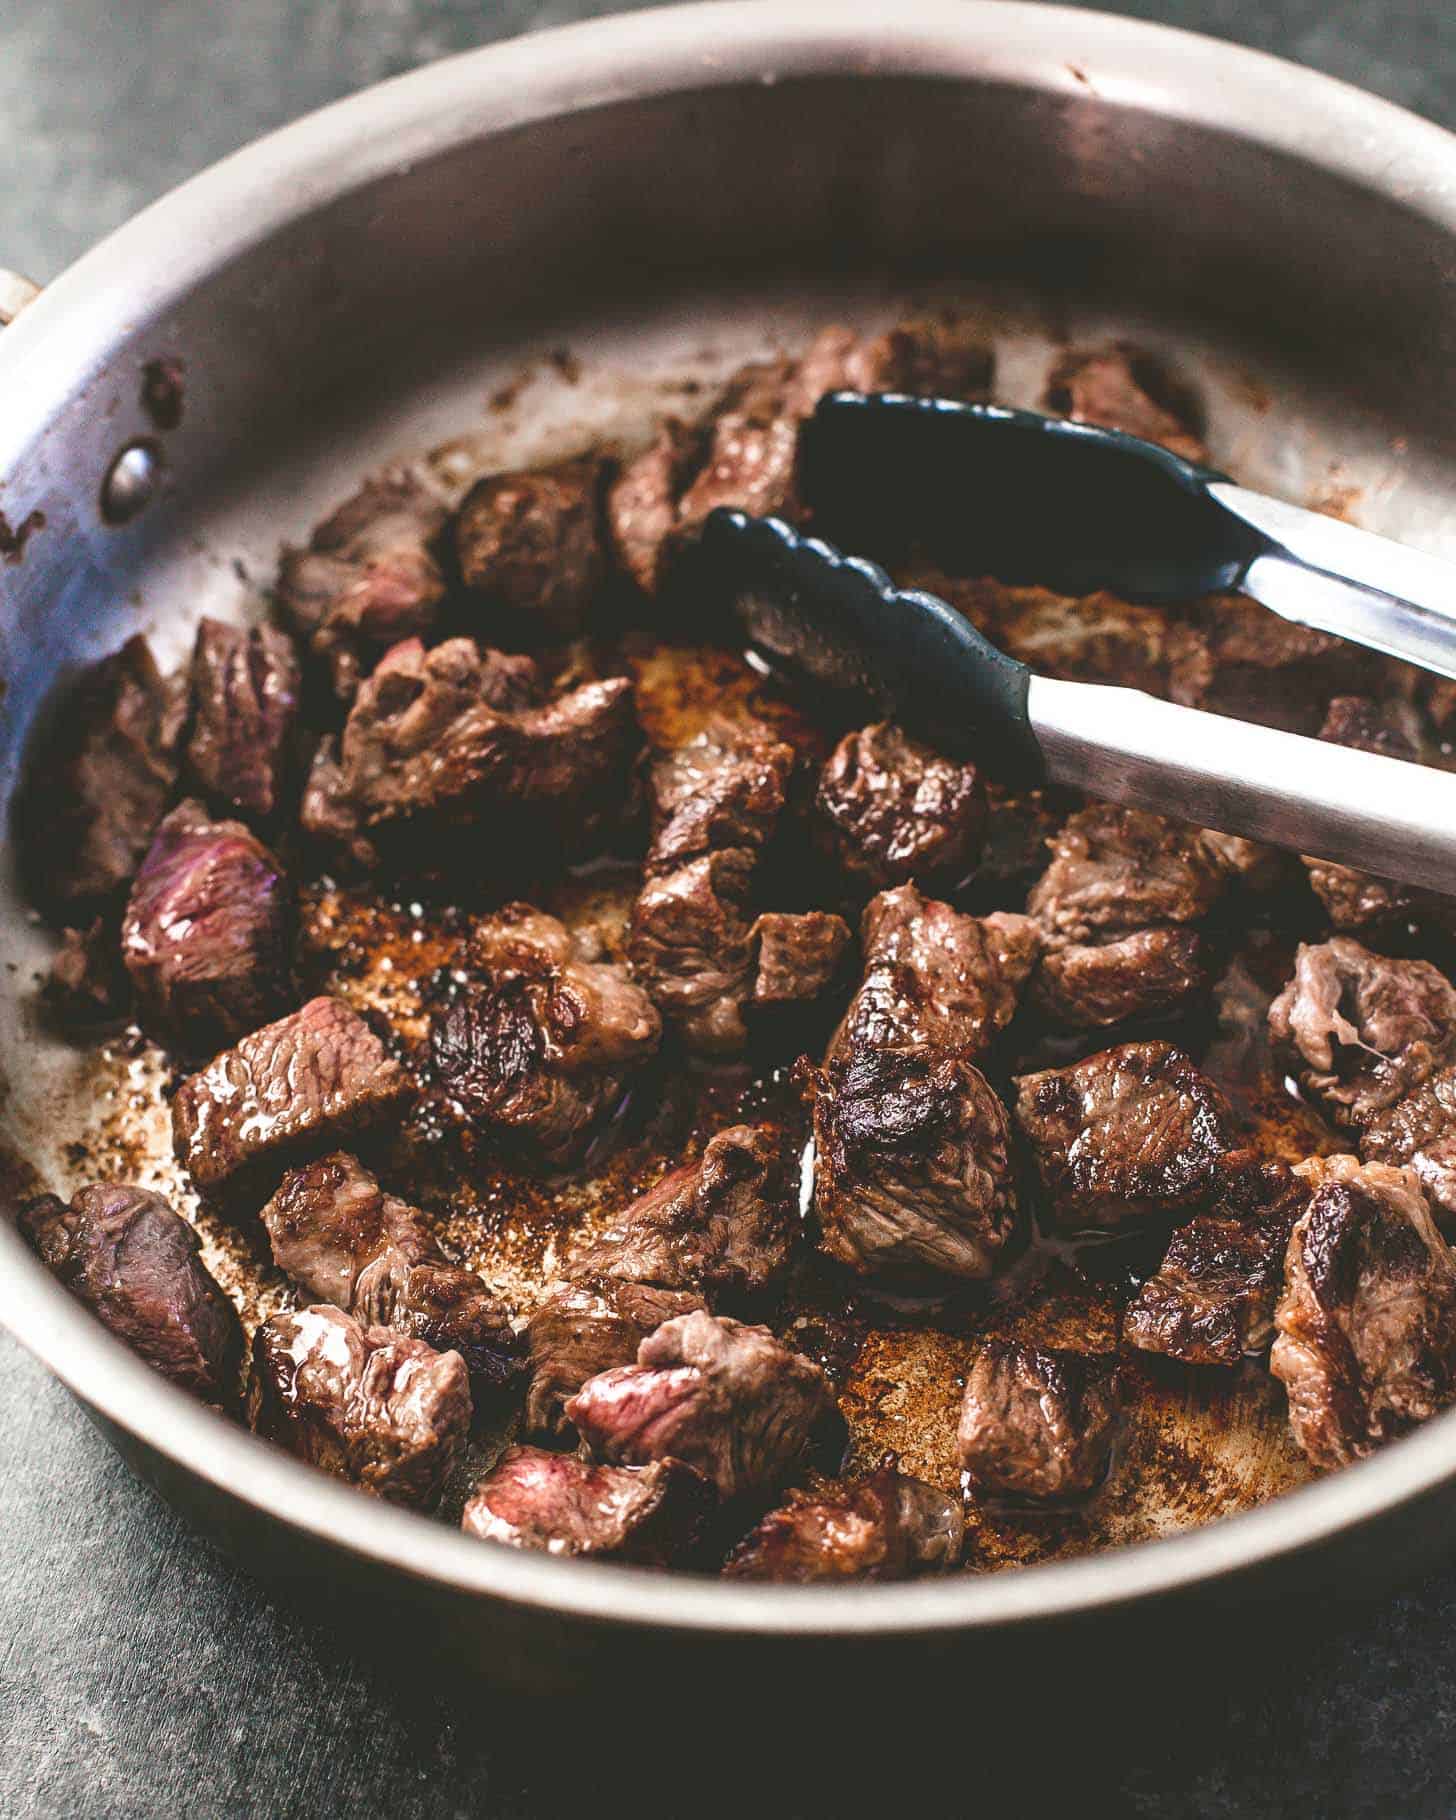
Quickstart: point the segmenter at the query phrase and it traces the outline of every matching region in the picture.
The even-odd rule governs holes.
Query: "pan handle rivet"
[[[114,459],[102,483],[100,504],[103,518],[110,525],[120,525],[130,522],[149,504],[157,489],[162,463],[159,451],[150,441],[140,440],[124,446]]]

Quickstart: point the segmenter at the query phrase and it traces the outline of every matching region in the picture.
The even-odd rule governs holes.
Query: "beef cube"
[[[958,1563],[964,1540],[964,1521],[959,1501],[923,1481],[900,1473],[896,1455],[887,1453],[877,1471],[858,1482],[816,1496],[801,1493],[768,1514],[730,1554],[723,1571],[728,1578],[803,1584],[903,1580],[924,1572],[945,1571]]]
[[[199,624],[192,669],[193,726],[186,754],[190,775],[201,793],[219,807],[269,822],[281,810],[301,684],[299,663],[290,637],[268,625],[248,629],[204,618]]]
[[[847,353],[843,385],[855,390],[979,401],[989,397],[995,360],[979,325],[948,316],[915,318],[896,325]]]
[[[1282,1287],[1284,1264],[1290,1232],[1309,1201],[1308,1191],[1283,1163],[1272,1163],[1251,1171],[1253,1192],[1235,1192],[1221,1199],[1214,1211],[1198,1214],[1175,1230],[1157,1272],[1145,1281],[1124,1317],[1124,1338],[1135,1347],[1197,1365],[1237,1366],[1245,1357],[1263,1354],[1272,1340],[1275,1303]]]
[[[1303,734],[1314,734],[1320,725],[1324,705],[1332,695],[1357,686],[1369,676],[1372,661],[1365,652],[1329,634],[1295,624],[1242,596],[1213,596],[1199,605],[1192,619],[1207,644],[1212,668],[1206,688],[1188,697],[1186,705]]]
[[[742,1010],[753,989],[752,925],[747,910],[757,856],[745,848],[707,854],[647,883],[633,905],[628,947],[633,974],[691,1051],[726,1056],[741,1053],[749,1037]]]
[[[1424,1083],[1387,1110],[1377,1114],[1360,1135],[1360,1150],[1363,1160],[1394,1166],[1408,1166],[1419,1181],[1422,1191],[1445,1222],[1456,1221],[1456,1066],[1448,1063],[1437,1069]]]
[[[1004,1340],[988,1340],[980,1348],[967,1378],[957,1435],[957,1448],[962,1467],[988,1492],[1043,1502],[1082,1496],[1094,1490],[1106,1475],[1120,1407],[1115,1361],[1067,1350],[1051,1350]]]
[[[821,912],[796,913],[765,913],[756,918],[748,934],[755,951],[751,1005],[757,1009],[803,1005],[821,999],[834,984],[853,937],[841,917]]]
[[[823,1251],[859,1274],[915,1279],[944,1276],[974,1280],[990,1276],[1015,1224],[1016,1200],[1007,1115],[991,1086],[970,1062],[938,1050],[894,1050],[855,1045],[814,1078],[815,1207]]]
[[[252,1193],[271,1171],[273,1183],[301,1155],[336,1147],[343,1139],[401,1119],[414,1095],[409,1079],[366,1022],[341,1000],[320,995],[290,1015],[247,1036],[180,1084],[172,1104],[175,1151],[203,1195]]]
[[[93,905],[115,897],[126,886],[146,852],[177,781],[187,705],[181,690],[161,678],[145,638],[139,635],[81,675],[30,757],[18,815],[27,876],[35,896],[47,906]]]
[[[1000,648],[1039,673],[1069,680],[1112,683],[1183,703],[1200,701],[1212,678],[1213,664],[1205,639],[1196,627],[1160,608],[1130,603],[1104,590],[1076,599],[1038,587],[1005,587],[990,583],[983,631]]]
[[[574,1457],[526,1446],[511,1446],[476,1487],[463,1512],[462,1529],[470,1536],[561,1556],[589,1556],[661,1568],[691,1553],[699,1542],[715,1501],[712,1488],[701,1474],[676,1459],[660,1459],[639,1467],[587,1464]]]
[[[299,817],[301,829],[333,850],[332,857],[364,871],[376,869],[382,860],[378,848],[361,833],[359,813],[350,802],[339,759],[339,740],[333,735],[324,737],[316,748],[300,800]]]
[[[1286,866],[1286,856],[1283,851],[1245,838],[1205,828],[1201,834],[1202,844],[1214,862],[1225,874],[1230,881],[1242,884],[1253,890],[1267,890],[1277,884]]]
[[[128,1003],[129,985],[122,963],[115,929],[107,919],[97,916],[84,929],[66,928],[41,988],[47,1005],[58,1021],[68,1027],[85,1028],[121,1018]]]
[[[1076,1228],[1111,1228],[1143,1217],[1191,1212],[1206,1204],[1226,1180],[1237,1138],[1233,1112],[1221,1091],[1179,1050],[1167,1042],[1142,1042],[1113,1047],[1070,1066],[1017,1077],[1015,1119],[1059,1225]]]
[[[641,1343],[635,1365],[612,1369],[588,1381],[565,1405],[565,1414],[592,1455],[611,1464],[644,1465],[655,1459],[676,1458],[704,1473],[724,1499],[770,1493],[819,1432],[840,1422],[829,1382],[819,1367],[785,1347],[766,1329],[696,1311],[667,1322]]]
[[[851,878],[875,891],[917,879],[956,882],[974,870],[986,815],[985,787],[977,766],[950,762],[890,722],[879,722],[844,736],[821,771],[815,800],[823,837],[832,857]]]
[[[1073,815],[1052,842],[1052,862],[1028,898],[1027,913],[1040,925],[1047,947],[1054,951],[1163,924],[1188,925],[1206,917],[1225,887],[1225,877],[1202,840],[1200,831],[1145,811],[1096,804]]]
[[[336,694],[349,701],[378,657],[397,642],[430,631],[446,586],[432,547],[447,523],[447,509],[417,477],[403,470],[372,479],[313,531],[308,549],[284,549],[275,596],[281,613],[329,670]]]
[[[652,838],[645,867],[650,875],[663,875],[706,854],[732,849],[758,850],[768,841],[783,810],[788,781],[794,765],[794,748],[776,738],[763,723],[717,717],[697,736],[658,759],[652,767],[649,790],[652,813]]]
[[[542,705],[529,705],[539,688],[538,674],[529,661],[483,650],[467,639],[451,639],[429,651],[413,639],[393,648],[359,690],[339,747],[339,796],[368,840],[411,842],[410,852],[439,865],[439,837],[467,827],[508,854],[516,848],[559,856],[564,844],[577,851],[622,815],[638,740],[630,681],[622,678],[586,683]]]
[[[458,1351],[465,1361],[475,1393],[479,1396],[512,1380],[521,1370],[524,1347],[513,1330],[506,1309],[478,1276],[449,1262],[430,1233],[422,1212],[382,1190],[376,1179],[349,1153],[337,1152],[289,1172],[260,1214],[276,1265],[313,1298],[342,1307],[367,1327],[386,1327],[424,1342],[438,1351]]]
[[[1072,802],[1062,792],[1042,789],[1012,790],[992,779],[987,780],[988,817],[976,878],[979,889],[1005,897],[1022,897],[1044,868],[1049,843],[1063,824]]]
[[[659,1047],[662,1023],[649,999],[620,966],[599,960],[590,945],[570,934],[557,920],[517,903],[477,926],[471,940],[471,959],[480,973],[460,995],[432,1019],[430,1055],[447,1110],[458,1123],[487,1131],[558,1167],[578,1161],[601,1126],[619,1108],[632,1075]]]
[[[200,803],[188,798],[163,820],[133,885],[122,924],[120,949],[136,994],[141,1022],[149,1032],[194,1053],[215,1050],[281,1013],[290,998],[290,947],[293,924],[292,891],[277,858],[239,821],[212,822]]]
[[[588,1380],[615,1367],[633,1365],[641,1342],[666,1321],[705,1308],[701,1297],[693,1293],[663,1289],[628,1281],[573,1282],[557,1292],[534,1313],[527,1326],[531,1379],[526,1408],[527,1427],[531,1432],[556,1435],[565,1427],[562,1407]]]
[[[438,1353],[425,1343],[380,1327],[366,1327],[338,1308],[321,1305],[274,1315],[255,1332],[249,1393],[249,1417],[255,1432],[284,1446],[296,1456],[389,1502],[426,1509],[438,1502],[444,1480],[465,1446],[473,1414],[466,1366],[457,1352]]]
[[[1270,1366],[1286,1387],[1292,1434],[1314,1465],[1327,1469],[1364,1457],[1456,1400],[1456,1259],[1436,1229],[1418,1181],[1411,1171],[1334,1156],[1300,1165],[1313,1196],[1290,1239]]]
[[[1163,446],[1194,463],[1207,463],[1208,452],[1201,436],[1196,403],[1189,391],[1170,375],[1157,358],[1129,344],[1118,341],[1102,347],[1065,351],[1048,378],[1046,400],[1049,410],[1078,421],[1125,432]]]
[[[1298,1059],[1302,1083],[1337,1123],[1359,1130],[1430,1078],[1456,1045],[1456,988],[1429,962],[1378,956],[1348,936],[1338,936],[1318,945],[1299,945],[1293,977],[1269,1006],[1270,1035]]]
[[[578,631],[605,569],[601,519],[605,463],[586,457],[531,471],[514,471],[481,478],[468,492],[456,516],[455,541],[462,578],[468,587],[511,614],[514,620],[548,637],[568,637]]]
[[[703,461],[706,433],[671,416],[663,420],[651,445],[625,467],[608,492],[608,516],[612,542],[618,563],[644,593],[653,594],[673,549],[680,499]]]
[[[1152,1018],[1174,1013],[1209,983],[1202,940],[1195,930],[1166,926],[1146,929],[1096,945],[1079,944],[1045,954],[1032,984],[1032,1000],[1059,1026],[1070,1029],[1104,1028],[1135,1017]]]
[[[790,1156],[784,1136],[766,1126],[735,1125],[711,1138],[700,1160],[676,1168],[624,1210],[599,1239],[573,1260],[573,1274],[593,1279],[620,1280],[741,1300],[764,1294],[781,1280],[789,1265],[798,1226],[798,1158]]]
[[[882,893],[870,901],[861,920],[864,978],[831,1043],[830,1060],[855,1048],[932,1048],[970,1060],[981,1057],[1012,1018],[1039,951],[1036,925],[1025,916],[998,912],[982,918],[971,917],[906,885]]]
[[[201,1261],[198,1235],[157,1193],[125,1184],[98,1184],[80,1189],[68,1206],[51,1194],[23,1204],[16,1219],[20,1230],[48,1268],[69,1291],[93,1311],[107,1329],[173,1383],[205,1400],[226,1406],[236,1404],[244,1341],[237,1313]]]

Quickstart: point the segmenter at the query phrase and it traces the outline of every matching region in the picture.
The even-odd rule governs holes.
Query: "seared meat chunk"
[[[1054,367],[1047,382],[1047,408],[1074,420],[1121,431],[1164,446],[1191,462],[1206,463],[1209,454],[1198,430],[1196,405],[1187,390],[1174,380],[1157,358],[1127,343],[1117,342],[1098,348],[1065,351]]]
[[[1301,1081],[1336,1122],[1358,1130],[1430,1078],[1456,1045],[1456,989],[1429,961],[1383,958],[1345,935],[1317,945],[1301,944],[1296,953],[1294,975],[1269,1008],[1269,1028],[1274,1040],[1292,1050],[1302,1064]]]
[[[1186,1212],[1204,1206],[1225,1181],[1237,1139],[1233,1112],[1221,1091],[1180,1050],[1165,1042],[1144,1042],[1110,1048],[1068,1067],[1018,1076],[1015,1118],[1057,1220],[1064,1227],[1113,1227],[1145,1216]]]
[[[1076,1029],[1105,1028],[1133,1017],[1154,1018],[1173,1012],[1207,984],[1203,942],[1195,930],[1166,926],[1146,929],[1096,945],[1079,944],[1045,954],[1033,985],[1033,1000],[1061,1026]]]
[[[545,468],[489,475],[475,483],[460,506],[454,531],[461,575],[467,586],[509,612],[520,624],[538,626],[544,636],[569,637],[578,627],[604,572],[601,514],[605,464],[595,457],[561,462]]]
[[[446,524],[447,509],[413,474],[401,470],[370,480],[313,531],[308,549],[284,549],[276,591],[277,604],[292,627],[329,668],[336,694],[348,701],[379,655],[401,640],[430,630],[446,586],[432,548]]]
[[[964,1520],[958,1500],[921,1480],[899,1473],[897,1457],[890,1452],[875,1472],[856,1483],[818,1495],[792,1494],[788,1502],[767,1514],[730,1554],[723,1571],[730,1578],[805,1584],[854,1580],[887,1581],[950,1568],[958,1563],[964,1540]]]
[[[847,874],[876,890],[917,879],[959,880],[974,868],[986,815],[985,788],[976,765],[950,762],[890,722],[879,722],[844,736],[820,773],[816,801],[823,836],[830,852]]]
[[[858,1044],[837,1054],[814,1082],[815,1202],[823,1251],[862,1275],[989,1277],[1015,1224],[1016,1202],[1008,1120],[1003,1105],[978,1069],[958,1056],[935,1049],[882,1049]]]
[[[676,1459],[659,1459],[641,1467],[587,1464],[574,1457],[526,1446],[511,1446],[476,1487],[463,1512],[462,1529],[474,1537],[563,1556],[589,1555],[647,1566],[665,1566],[691,1552],[699,1540],[715,1501],[712,1487],[701,1474]]]
[[[830,1045],[829,1060],[854,1048],[932,1048],[970,1060],[981,1056],[1014,1015],[1021,991],[1035,963],[1040,943],[1036,926],[1028,917],[1000,912],[976,919],[905,885],[879,894],[867,906],[860,924],[865,976]]]
[[[444,1479],[465,1445],[473,1413],[467,1371],[458,1352],[439,1353],[421,1341],[381,1327],[366,1327],[338,1308],[323,1305],[275,1314],[259,1327],[254,1338],[248,1412],[255,1431],[325,1471],[393,1503],[429,1509],[438,1501]]]
[[[844,387],[969,397],[985,396],[992,359],[979,337],[962,322],[928,318],[906,323],[864,343],[840,325],[824,328],[800,360],[783,358],[748,365],[732,377],[707,424],[698,432],[668,418],[651,447],[626,467],[610,493],[608,512],[619,561],[647,593],[656,590],[676,549],[718,505],[733,505],[755,514],[796,512],[795,473],[799,427],[825,392]]]
[[[524,1347],[512,1329],[507,1311],[476,1274],[453,1265],[435,1243],[421,1211],[383,1191],[376,1179],[349,1153],[336,1152],[289,1172],[260,1214],[276,1264],[311,1296],[343,1308],[368,1327],[389,1327],[442,1351],[455,1350],[464,1358],[477,1394],[506,1383],[520,1372]]]
[[[160,676],[145,637],[138,635],[81,675],[30,758],[19,813],[27,876],[38,899],[48,905],[90,905],[113,897],[128,883],[147,850],[177,781],[187,706],[183,692]]]
[[[68,1206],[52,1194],[24,1203],[16,1219],[20,1230],[48,1268],[120,1340],[174,1383],[211,1403],[236,1404],[244,1341],[237,1313],[201,1261],[198,1235],[159,1195],[134,1185],[99,1184],[80,1189]]]
[[[852,940],[849,928],[839,916],[813,911],[804,913],[767,912],[756,918],[749,931],[750,945],[756,949],[751,1000],[745,1008],[764,1009],[807,1004],[822,998],[834,983]]]
[[[982,1344],[967,1379],[956,1438],[962,1467],[987,1491],[1038,1501],[1083,1495],[1095,1489],[1106,1473],[1120,1406],[1115,1360],[1064,1350],[1050,1350],[994,1338]]]
[[[488,1130],[559,1166],[577,1160],[603,1122],[620,1105],[630,1077],[659,1047],[662,1023],[649,999],[620,966],[598,959],[596,951],[557,921],[524,904],[513,904],[476,926],[469,954],[479,976],[432,1020],[430,1055],[448,1109],[460,1123]]]
[[[506,853],[520,845],[530,852],[579,850],[622,813],[638,739],[630,683],[625,677],[586,683],[542,705],[531,705],[539,692],[539,676],[530,661],[480,649],[469,639],[451,639],[429,651],[413,639],[392,648],[360,689],[340,741],[337,795],[364,834],[376,843],[414,839],[415,851],[454,829],[468,828]],[[426,845],[422,857],[438,865],[438,848]]]
[[[292,891],[277,858],[239,821],[212,822],[200,803],[188,798],[164,819],[134,882],[122,924],[121,953],[135,990],[141,1021],[152,1034],[179,1042],[186,1050],[205,1053],[248,1032],[282,1011],[290,998],[290,944],[293,921]]]
[[[526,1407],[527,1428],[534,1433],[558,1434],[565,1425],[561,1407],[590,1379],[614,1367],[632,1365],[642,1340],[667,1321],[705,1307],[699,1295],[620,1280],[572,1283],[557,1292],[532,1315],[527,1328],[531,1375]]]
[[[657,878],[649,878],[633,906],[628,948],[633,974],[691,1050],[708,1055],[740,1054],[749,1039],[742,1009],[753,988],[752,924],[747,913],[756,856],[745,848],[707,854]]]
[[[1039,673],[1072,680],[1108,682],[1185,703],[1200,699],[1212,676],[1212,661],[1204,638],[1196,627],[1160,608],[1129,603],[1104,590],[1076,599],[1038,587],[1011,587],[985,581],[978,596],[980,629],[1000,648]]]
[[[1197,607],[1192,619],[1207,644],[1211,669],[1206,687],[1187,698],[1190,706],[1303,734],[1314,734],[1320,725],[1323,707],[1332,695],[1359,685],[1371,672],[1368,654],[1334,636],[1292,623],[1244,596],[1212,596]]]
[[[1209,1212],[1198,1214],[1175,1230],[1157,1272],[1145,1281],[1125,1315],[1124,1339],[1142,1350],[1171,1356],[1190,1364],[1236,1366],[1244,1357],[1261,1354],[1272,1340],[1274,1308],[1281,1289],[1289,1234],[1309,1201],[1308,1191],[1283,1163],[1271,1163],[1254,1170]]]
[[[1447,1222],[1456,1220],[1456,1065],[1448,1063],[1437,1069],[1424,1083],[1388,1109],[1376,1115],[1361,1134],[1359,1151],[1367,1162],[1408,1166],[1439,1215]]]
[[[1435,1228],[1417,1178],[1409,1171],[1336,1157],[1311,1160],[1300,1167],[1314,1194],[1291,1236],[1270,1364],[1286,1387],[1293,1436],[1314,1464],[1327,1469],[1364,1457],[1456,1400],[1456,1258]]]
[[[199,624],[192,666],[193,725],[187,750],[189,772],[198,789],[214,804],[267,822],[281,809],[301,684],[299,664],[291,638],[268,624],[249,629],[205,618]]]
[[[172,1105],[175,1152],[202,1194],[251,1191],[270,1170],[274,1180],[303,1153],[328,1149],[348,1137],[401,1118],[414,1092],[402,1067],[390,1057],[368,1024],[341,1000],[320,995],[290,1015],[247,1036],[180,1084]]]
[[[703,1472],[724,1499],[771,1492],[819,1430],[838,1419],[833,1393],[821,1368],[781,1344],[767,1329],[699,1312],[668,1321],[640,1344],[636,1364],[607,1371],[587,1382],[565,1405],[565,1414],[594,1456],[611,1463],[642,1465],[656,1459],[677,1458]]]
[[[628,1207],[600,1238],[572,1261],[572,1275],[700,1291],[711,1297],[749,1298],[763,1293],[780,1281],[790,1261],[798,1223],[798,1158],[790,1155],[784,1135],[766,1126],[736,1125],[712,1137],[699,1160],[674,1169]]]
[[[102,1023],[121,1016],[128,1001],[128,979],[122,965],[116,933],[108,919],[98,916],[81,929],[63,929],[61,943],[52,959],[42,989],[50,1009],[61,1023],[80,1027]]]
[[[700,734],[656,760],[652,768],[649,787],[652,816],[652,837],[645,868],[650,875],[662,875],[702,855],[732,849],[759,850],[770,837],[783,810],[787,785],[794,765],[794,750],[757,720],[736,721],[715,717]]]

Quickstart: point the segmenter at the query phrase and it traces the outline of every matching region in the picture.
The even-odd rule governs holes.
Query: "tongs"
[[[1134,601],[1156,602],[1240,589],[1282,615],[1450,677],[1456,670],[1456,568],[1340,522],[1248,491],[1221,475],[1123,433],[997,406],[839,392],[822,401],[801,435],[799,492],[822,536],[806,536],[783,521],[720,508],[705,524],[693,577],[729,600],[751,644],[771,662],[825,687],[857,693],[955,757],[974,758],[1012,784],[1055,783],[1456,896],[1456,775],[1176,705],[1124,687],[1049,679],[996,649],[956,610],[930,592],[899,589],[873,560],[841,554],[832,538],[891,560],[915,546],[948,568],[1081,593],[1105,586]]]

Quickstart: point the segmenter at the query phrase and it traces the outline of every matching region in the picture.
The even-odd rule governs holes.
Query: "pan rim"
[[[1089,71],[1103,101],[1196,122],[1343,175],[1456,233],[1456,137],[1344,83],[1255,51],[1144,22],[1015,0],[912,0],[889,22],[855,6],[828,13],[809,0],[731,0],[617,16],[466,52],[335,103],[233,154],[140,213],[62,275],[0,339],[0,475],[19,471],[30,440],[102,365],[121,305],[134,321],[156,317],[204,276],[314,206],[438,153],[467,136],[485,137],[537,121],[686,89],[856,74],[1023,84],[1086,97]],[[445,1590],[615,1625],[812,1638],[930,1635],[1105,1613],[1179,1590],[1231,1581],[1245,1570],[1293,1557],[1456,1480],[1456,1410],[1365,1462],[1252,1510],[1185,1533],[1079,1559],[901,1586],[790,1588],[718,1582],[495,1549],[357,1494],[209,1413],[137,1360],[46,1274],[8,1222],[0,1222],[0,1323],[91,1408],[168,1461],[268,1518],[388,1569]]]

